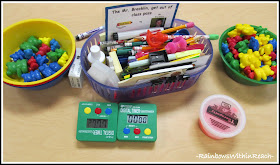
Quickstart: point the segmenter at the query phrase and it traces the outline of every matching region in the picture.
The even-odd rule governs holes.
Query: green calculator
[[[88,102],[87,102],[80,102],[78,112],[77,128],[76,139],[80,141],[88,141],[111,142],[115,142],[117,139],[121,141],[135,141],[152,142],[156,141],[157,137],[157,108],[155,104],[126,103],[119,103],[119,105],[115,103]]]
[[[78,115],[77,128],[76,139],[80,141],[96,141],[111,142],[115,142],[116,140],[117,127],[118,109],[118,104],[114,103],[89,102],[80,102],[79,105]]]
[[[152,142],[156,141],[157,137],[157,108],[155,104],[150,104],[130,103],[119,103],[118,127],[117,134],[117,139],[121,141],[141,141]]]

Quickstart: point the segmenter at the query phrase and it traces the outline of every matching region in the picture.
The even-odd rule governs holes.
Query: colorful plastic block
[[[229,51],[228,44],[224,43],[222,43],[221,48],[222,51],[224,55],[228,53]]]
[[[49,64],[49,66],[52,70],[56,72],[62,68],[57,62],[53,62]]]
[[[254,72],[252,72],[251,68],[248,66],[246,66],[243,71],[244,71],[245,74],[248,78],[253,79],[254,79]]]
[[[268,82],[273,81],[273,77],[271,76],[267,76],[267,79],[265,80],[262,79],[261,81],[263,81]]]
[[[24,73],[27,73],[28,72],[27,61],[26,59],[21,59],[23,60],[18,60],[15,62],[7,62],[6,65],[8,67],[7,72],[6,71],[7,76],[11,77],[15,75],[19,76],[17,77],[22,77],[20,76]]]
[[[39,71],[37,70],[33,71],[29,71],[31,72],[29,73],[22,74],[22,78],[24,79],[24,82],[29,82],[36,81],[42,79],[42,77]]]
[[[228,31],[228,36],[231,37],[240,36],[241,32],[238,32],[237,29],[235,29],[233,30],[229,32]]]
[[[28,42],[35,46],[35,47],[39,48],[41,46],[42,42],[42,41],[33,36],[30,36],[27,41]]]
[[[47,64],[43,64],[43,65],[39,67],[40,72],[45,76],[43,77],[48,77],[55,73],[56,72],[52,70]]]
[[[29,42],[25,42],[20,45],[20,49],[24,50],[31,49],[34,51],[32,52],[37,52],[38,50],[38,48],[30,43]]]
[[[41,40],[43,44],[48,45],[46,46],[50,46],[50,44],[51,38],[47,37],[39,37],[39,40]]]
[[[251,34],[253,35],[244,35],[242,38],[242,40],[248,40],[248,41],[252,38],[250,37],[254,37],[255,39],[256,34]]]
[[[47,53],[48,58],[53,62],[58,61],[58,59],[62,56],[60,54],[52,51],[51,51]]]
[[[239,72],[240,70],[239,64],[239,60],[234,59],[234,60],[231,61],[230,64],[233,69]]]
[[[249,42],[250,42],[248,45],[248,47],[254,51],[258,51],[259,49],[259,44],[258,40],[253,37],[252,36]]]
[[[239,42],[238,42],[235,47],[238,51],[240,53],[247,53],[248,49],[249,49],[247,44],[250,42],[248,40],[244,40]]]
[[[273,50],[273,48],[272,44],[267,44],[265,45],[260,47],[259,50],[260,54],[263,55],[265,54],[270,55]]]
[[[259,45],[262,46],[268,44],[269,41],[274,39],[270,38],[270,35],[260,34],[260,35],[255,37],[255,40],[256,38],[259,42]]]
[[[51,49],[53,52],[57,49],[60,49],[60,46],[58,42],[54,39],[53,38],[50,42]]]
[[[44,64],[49,62],[49,59],[47,59],[46,55],[42,56],[41,55],[37,55],[36,57],[36,61],[40,67],[41,66]]]
[[[272,76],[274,80],[275,79],[277,75],[277,66],[271,66],[271,70],[275,72],[274,73]]]
[[[61,55],[65,52],[67,52],[65,50],[61,49],[56,49],[55,52],[59,54],[59,57],[61,57]]]
[[[38,69],[39,65],[37,64],[36,59],[32,56],[28,61],[27,63],[29,67],[28,66],[28,71],[33,71],[37,69]]]
[[[255,68],[259,68],[261,66],[261,62],[257,57],[252,54],[249,54],[239,53],[240,63],[240,68],[244,69],[246,66],[250,66],[251,70],[255,70]]]
[[[258,35],[263,34],[267,34],[268,32],[267,28],[262,28],[262,26],[259,26],[254,29],[258,32],[256,34]]]
[[[265,80],[267,80],[267,76],[272,76],[274,73],[268,65],[265,65],[265,66],[257,68],[254,70],[255,74],[255,79],[259,81],[262,79]]]
[[[235,30],[236,28],[238,32],[241,32],[241,34],[248,35],[256,34],[258,32],[256,31],[255,31],[253,27],[252,27],[248,24],[242,24],[244,25],[240,24],[238,24],[235,26]]]
[[[271,64],[271,66],[276,66],[277,64],[277,62],[276,61],[272,61]]]
[[[24,50],[24,56],[26,59],[30,59],[32,56],[35,57],[35,53],[33,53],[32,49],[28,49]]]
[[[252,49],[248,49],[247,54],[255,56],[257,58],[261,61],[262,61],[262,57],[259,52],[260,51],[254,51],[254,53]]]
[[[15,63],[17,60],[21,60],[24,59],[24,52],[22,50],[18,50],[18,51],[11,55],[10,56],[13,60]]]
[[[226,61],[229,63],[233,60],[234,60],[233,55],[231,52],[228,52],[225,56]]]
[[[35,54],[38,55],[40,54],[41,55],[47,55],[45,54],[51,51],[51,50],[49,46],[45,44],[41,44],[43,45],[39,48],[39,51]]]
[[[277,50],[277,43],[276,39],[272,39],[274,40],[270,40],[268,43],[273,45],[273,51]]]
[[[64,66],[69,58],[69,57],[65,51],[60,58],[59,57],[58,63],[60,66]]]

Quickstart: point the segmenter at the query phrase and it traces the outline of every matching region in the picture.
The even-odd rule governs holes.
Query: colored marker
[[[159,30],[164,30],[164,28],[162,27],[158,28],[143,29],[130,31],[120,32],[113,33],[113,40],[124,40],[128,39],[133,38],[140,35],[142,33],[147,32],[147,30],[152,30],[150,31],[161,29]]]
[[[97,28],[83,33],[76,35],[75,37],[77,41],[81,40],[88,37],[95,32],[99,30],[101,30],[105,28],[104,26],[101,26]]]
[[[117,23],[117,26],[127,25],[132,23],[132,21],[129,21],[125,22]]]
[[[220,37],[216,34],[211,34],[209,35],[167,35],[166,39],[169,40],[175,39],[177,37],[181,36],[185,39],[187,40],[188,39],[192,37],[197,38],[203,38],[211,40],[216,40]],[[137,39],[138,39],[142,41],[146,41],[147,40],[147,36],[138,36],[134,38]]]
[[[128,43],[124,43],[124,46],[138,46],[143,45],[147,45],[149,44],[145,41],[143,42],[139,41],[141,42],[134,42]]]
[[[110,46],[117,45],[121,44],[125,42],[124,40],[121,40],[117,41],[103,41],[98,43],[98,45],[103,46]]]

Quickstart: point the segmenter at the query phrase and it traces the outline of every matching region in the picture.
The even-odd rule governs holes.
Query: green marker
[[[131,56],[136,54],[137,52],[132,49],[120,49],[116,51],[117,55],[120,56]]]
[[[134,42],[128,43],[124,43],[125,46],[138,46],[143,45],[147,45],[149,44],[145,41],[143,42],[139,41],[141,42]]]

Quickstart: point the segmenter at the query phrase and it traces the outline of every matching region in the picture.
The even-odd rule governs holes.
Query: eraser
[[[189,28],[191,28],[195,26],[194,23],[195,22],[188,22],[190,23],[186,23],[186,27]]]

